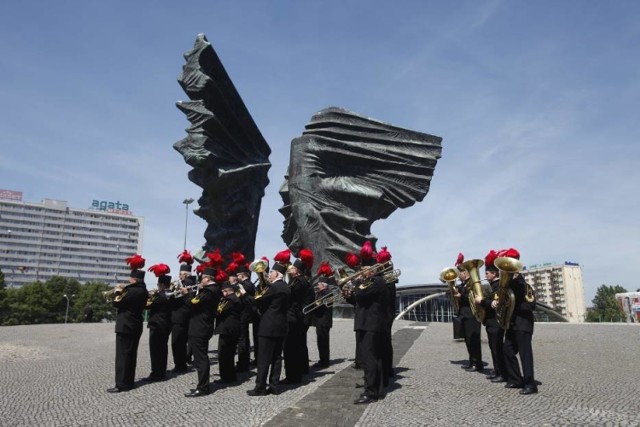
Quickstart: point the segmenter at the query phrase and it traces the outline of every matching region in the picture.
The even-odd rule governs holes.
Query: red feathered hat
[[[363,245],[360,251],[360,258],[364,260],[365,259],[367,259],[372,258],[374,253],[373,248],[371,242],[367,240]]]
[[[177,258],[178,258],[179,263],[184,263],[189,265],[193,265],[194,260],[193,256],[189,253],[189,251],[185,249],[182,253],[179,254]]]
[[[228,277],[227,273],[223,270],[218,270],[216,275],[215,278],[215,282],[218,283],[222,283],[228,280],[229,277]]]
[[[306,269],[310,270],[313,266],[314,259],[314,255],[312,251],[304,248],[299,251],[298,257],[302,262],[306,268]]]
[[[391,260],[392,257],[386,246],[383,246],[378,254],[376,258],[376,262],[379,263],[384,263]]]
[[[225,270],[228,275],[231,276],[235,276],[237,272],[239,265],[234,262],[231,262],[227,267]]]
[[[330,266],[328,262],[321,262],[316,275],[320,277],[320,276],[329,277],[333,277],[334,273]]]
[[[455,263],[455,265],[456,267],[463,263],[464,261],[464,255],[460,252],[458,255],[457,259]]]
[[[246,264],[246,259],[244,255],[240,252],[232,252],[231,254],[232,262],[239,266],[240,265]]]
[[[488,271],[492,271],[496,272],[498,270],[497,269],[494,264],[495,259],[498,257],[498,253],[494,250],[490,250],[488,254],[485,257],[485,270]]]
[[[346,264],[352,269],[358,266],[360,262],[358,256],[351,252],[346,255],[345,260]]]
[[[134,270],[144,268],[145,264],[145,260],[141,255],[137,254],[134,255],[129,257],[124,260],[129,264],[131,270]]]
[[[166,264],[161,263],[159,264],[155,264],[148,268],[148,272],[149,271],[154,273],[156,277],[158,277],[169,274],[170,272],[170,267]]]
[[[277,253],[274,257],[274,261],[284,265],[288,265],[290,263],[291,251],[288,249],[282,251]]]
[[[224,262],[224,261],[219,248],[216,248],[215,250],[206,254],[210,261],[211,266],[216,267],[217,267],[221,266]]]

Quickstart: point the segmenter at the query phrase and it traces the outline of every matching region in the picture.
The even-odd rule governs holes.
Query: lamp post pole
[[[71,297],[67,296],[67,294],[64,294],[63,296],[66,300],[67,304],[66,304],[65,323],[66,324],[67,324],[70,301],[70,297],[71,298],[75,297],[75,294],[72,294]]]
[[[187,232],[188,216],[188,208],[189,204],[193,203],[195,199],[189,198],[182,200],[185,205],[186,210],[185,221],[185,229],[184,240],[183,249],[186,249]]]

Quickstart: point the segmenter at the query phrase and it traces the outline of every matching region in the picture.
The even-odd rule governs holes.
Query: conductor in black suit
[[[267,290],[261,295],[256,294],[255,301],[262,314],[258,333],[259,337],[256,383],[255,388],[246,392],[251,396],[262,396],[270,393],[277,394],[282,365],[282,353],[284,340],[287,333],[287,314],[290,297],[290,289],[283,279],[287,266],[276,262],[270,270],[267,282]]]
[[[209,394],[210,374],[210,364],[208,354],[209,341],[213,335],[214,327],[214,316],[221,297],[220,291],[213,285],[216,270],[212,268],[205,268],[202,277],[201,281],[196,292],[189,292],[185,287],[181,290],[183,297],[182,299],[189,309],[190,313],[189,324],[189,340],[193,354],[194,362],[197,371],[198,379],[197,388],[184,395],[187,397],[199,397]]]
[[[106,390],[111,393],[125,392],[134,388],[135,374],[139,341],[143,330],[143,318],[142,314],[147,302],[148,294],[144,281],[145,271],[137,269],[130,272],[129,284],[125,286],[118,285],[115,289],[116,296],[112,304],[117,310],[117,315],[115,328],[116,336],[115,381],[115,387]]]

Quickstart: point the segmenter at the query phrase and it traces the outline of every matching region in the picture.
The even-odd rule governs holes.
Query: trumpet
[[[384,263],[380,264],[376,264],[371,266],[365,267],[351,275],[344,275],[344,270],[339,269],[340,278],[336,281],[338,286],[341,288],[346,284],[351,281],[358,279],[362,276],[372,272],[377,273],[383,272],[384,273],[393,268],[393,263],[389,260]]]
[[[181,285],[177,287],[171,292],[166,293],[166,295],[169,299],[171,297],[178,298],[182,297],[182,294],[181,289],[184,288],[186,289],[190,292],[198,289],[199,284],[193,284],[195,285],[181,286]]]
[[[106,303],[119,302],[120,302],[127,292],[122,289],[125,285],[117,285],[116,287],[108,291],[105,291],[102,293]]]
[[[386,283],[393,281],[400,275],[400,270],[397,270],[397,275],[393,269],[393,264],[390,260],[386,262],[381,264],[376,264],[372,266],[362,269],[361,272],[377,274],[382,273]],[[359,285],[359,289],[367,289],[372,283],[373,285],[373,280],[369,279]],[[386,279],[389,274],[389,280]]]

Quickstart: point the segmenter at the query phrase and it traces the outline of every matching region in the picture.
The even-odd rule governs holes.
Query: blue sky
[[[372,226],[380,245],[387,245],[402,272],[401,284],[436,282],[440,270],[452,264],[460,250],[469,258],[483,258],[490,249],[517,247],[526,265],[570,261],[582,264],[588,306],[600,284],[616,284],[636,290],[640,243],[637,187],[640,182],[638,110],[640,95],[640,4],[634,1],[407,1],[393,2],[353,1],[331,2],[291,1],[94,2],[66,1],[1,2],[0,16],[0,188],[22,191],[26,201],[38,202],[44,198],[67,200],[72,207],[89,207],[93,199],[127,202],[134,214],[145,217],[144,255],[150,263],[164,262],[177,269],[175,257],[183,248],[186,197],[199,198],[201,190],[187,179],[188,167],[171,145],[186,135],[187,120],[174,103],[187,98],[176,81],[197,34],[204,33],[216,50],[272,151],[269,186],[262,207],[255,253],[270,257],[284,248],[278,190],[286,170],[290,140],[299,135],[312,114],[331,105],[342,107],[392,124],[443,137],[443,152],[425,200]],[[204,221],[190,214],[187,246],[193,250],[203,244]]]

